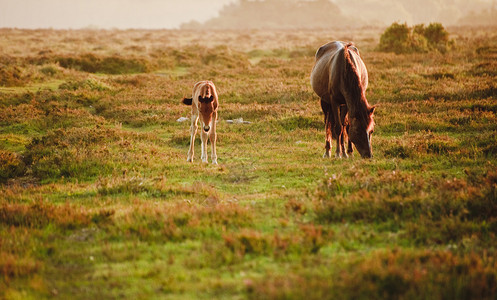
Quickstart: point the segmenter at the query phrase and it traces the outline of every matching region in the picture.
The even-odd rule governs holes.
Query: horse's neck
[[[350,91],[352,90],[343,91],[342,93],[344,96],[345,100],[349,113],[350,117],[358,117],[364,114],[367,110],[367,101],[364,96],[362,90],[358,89],[357,90]]]

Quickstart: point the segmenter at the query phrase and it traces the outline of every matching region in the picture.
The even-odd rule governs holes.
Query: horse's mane
[[[348,107],[351,114],[362,119],[367,123],[368,117],[368,110],[369,106],[367,101],[365,97],[365,91],[362,84],[360,80],[359,73],[350,55],[349,51],[355,51],[349,48],[355,46],[351,43],[347,43],[344,47],[343,55],[344,53],[345,62],[344,83],[347,87],[347,90],[351,96],[349,100],[353,102],[354,107],[352,108]]]

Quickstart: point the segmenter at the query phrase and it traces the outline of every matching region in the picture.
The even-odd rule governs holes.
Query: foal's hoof
[[[323,158],[327,158],[331,157],[331,151],[327,151],[323,154]]]
[[[187,158],[187,162],[193,162],[192,158]]]
[[[212,160],[212,164],[217,165],[218,165],[218,164],[217,160]]]

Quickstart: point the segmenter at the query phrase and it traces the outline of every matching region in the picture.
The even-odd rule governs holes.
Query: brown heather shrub
[[[9,282],[11,278],[26,276],[34,273],[40,269],[40,263],[29,257],[20,257],[14,254],[0,251],[0,273],[5,281]],[[0,239],[0,246],[2,243]],[[2,285],[0,282],[0,288]]]
[[[497,267],[495,256],[491,255],[487,260],[479,255],[472,253],[460,256],[447,251],[413,251],[391,250],[375,253],[369,258],[360,263],[348,273],[342,273],[338,279],[336,289],[346,298],[360,298],[366,295],[376,295],[381,299],[396,299],[400,298],[417,299],[491,299],[497,291]]]
[[[83,128],[59,129],[51,131],[40,138],[35,138],[26,146],[26,150],[23,154],[23,160],[30,170],[33,176],[43,180],[59,179],[63,176],[67,178],[76,178],[85,179],[99,175],[104,175],[112,171],[106,159],[110,156],[109,150],[105,147],[106,143],[121,141],[121,137],[116,129],[106,129],[97,127],[95,128]]]
[[[140,75],[135,75],[133,76],[129,75],[125,75],[123,76],[114,78],[113,81],[114,82],[121,85],[130,85],[134,87],[141,88],[145,87],[148,79],[146,76]]]
[[[114,56],[102,57],[91,53],[89,53],[76,56],[61,56],[56,58],[55,60],[61,67],[68,68],[91,73],[119,74],[140,73],[144,73],[150,71],[149,62],[142,58],[126,58],[119,56]]]
[[[60,85],[59,84],[59,89],[64,90],[70,90],[74,91],[82,89],[86,90],[97,91],[105,91],[110,89],[110,87],[104,83],[103,83],[98,80],[93,78],[90,78],[85,80],[79,81],[71,81],[65,82]]]
[[[99,177],[96,183],[97,185],[97,193],[100,195],[132,194],[140,194],[144,193],[148,196],[157,197],[166,196],[174,193],[174,191],[167,183],[165,178],[156,178],[152,179],[135,176],[112,176],[110,177]]]
[[[242,257],[246,255],[272,255],[277,258],[285,256],[292,253],[305,254],[316,254],[334,234],[329,230],[324,230],[322,226],[316,225],[310,223],[301,225],[299,231],[289,233],[287,232],[283,233],[276,231],[272,234],[263,233],[255,230],[244,228],[238,232],[227,233],[223,235],[224,245],[237,257]]]
[[[262,255],[271,253],[273,249],[272,240],[270,236],[264,235],[258,231],[254,230],[244,229],[238,233],[228,234],[223,236],[224,241],[225,245],[229,250],[233,252],[239,256],[243,256],[247,254]]]
[[[20,104],[15,106],[11,105],[1,110],[0,111],[0,124],[5,125],[11,125],[14,123],[20,123],[29,121],[38,120],[42,117],[42,111],[36,107],[32,104]]]
[[[22,86],[27,83],[30,79],[28,75],[24,74],[21,68],[17,66],[0,64],[0,86],[12,87],[15,86]]]
[[[351,186],[339,178],[326,180],[318,191],[318,201],[315,205],[316,219],[321,222],[329,222],[390,223],[405,229],[403,236],[407,237],[415,244],[441,244],[462,242],[466,238],[476,238],[479,242],[488,243],[494,239],[497,234],[497,176],[495,171],[489,171],[482,180],[442,179],[429,184],[420,178],[413,177],[405,173],[393,172],[383,172],[372,178],[362,179],[368,185],[364,187],[355,185]]]
[[[110,210],[103,210],[96,212],[89,212],[83,209],[67,204],[59,206],[47,203],[48,202],[40,201],[30,205],[24,204],[10,204],[6,203],[0,204],[0,223],[9,226],[36,228],[42,228],[50,224],[53,224],[64,229],[72,229],[87,226],[92,222],[99,223],[107,220],[115,213]]]
[[[271,275],[262,279],[246,281],[247,294],[249,299],[399,299],[493,299],[497,290],[497,264],[495,253],[480,255],[473,253],[458,255],[448,251],[412,250],[395,249],[375,252],[365,258],[359,258],[344,265],[338,264],[332,267],[335,271],[328,275],[311,272],[300,274]]]
[[[218,239],[222,231],[236,229],[253,224],[253,217],[251,212],[246,208],[235,203],[231,203],[221,202],[214,199],[204,198],[206,201],[200,204],[195,203],[191,201],[181,201],[174,204],[166,204],[158,206],[146,205],[142,204],[133,208],[131,212],[118,219],[116,222],[120,223],[120,228],[116,235],[121,236],[123,229],[127,234],[135,236],[141,240],[160,242],[167,241],[182,241],[186,239],[197,239],[207,235],[213,235]],[[190,195],[189,199],[199,195]]]
[[[11,178],[15,178],[16,177],[21,176],[26,172],[26,167],[20,155],[16,153],[0,149],[0,183],[4,182]]]

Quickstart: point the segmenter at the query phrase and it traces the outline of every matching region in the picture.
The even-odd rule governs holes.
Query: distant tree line
[[[421,0],[417,1],[407,0],[241,0],[224,6],[219,13],[219,16],[202,23],[194,20],[180,25],[182,29],[282,29],[319,28],[331,28],[358,27],[367,25],[384,26],[396,20],[413,24],[419,23],[440,22],[446,25],[497,25],[497,11],[494,4],[481,0]]]
[[[297,0],[267,0],[263,1],[255,0],[241,0],[241,1],[224,6],[220,12],[218,17],[211,19],[202,24],[196,21],[192,21],[181,26],[182,29],[199,29],[203,28],[218,29],[281,29],[304,28],[319,28],[342,27],[352,26],[351,19],[343,15],[338,6],[328,0],[301,1]]]

